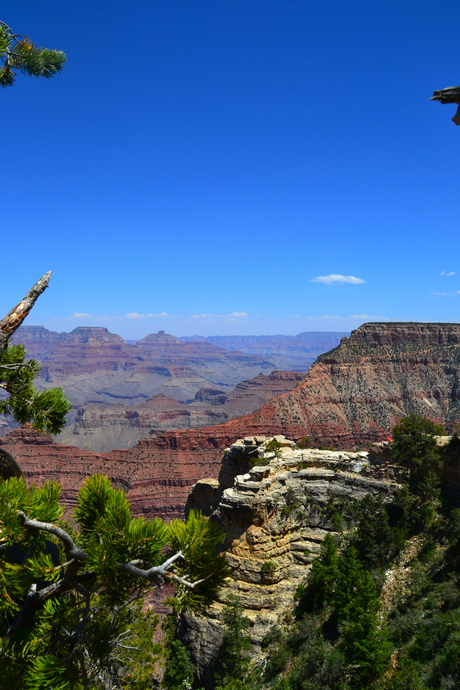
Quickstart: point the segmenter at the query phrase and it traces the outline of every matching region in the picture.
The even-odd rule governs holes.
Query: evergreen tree
[[[435,519],[440,503],[440,481],[436,472],[443,466],[443,461],[436,437],[445,433],[443,427],[419,415],[412,414],[402,420],[393,430],[393,459],[409,471],[408,485],[402,488],[395,496],[394,503],[401,513],[400,525],[408,527],[412,530],[426,529]]]
[[[369,568],[374,568],[395,555],[403,544],[404,540],[401,530],[391,528],[387,507],[381,496],[373,497],[369,493],[354,506],[354,516],[357,520],[356,532],[352,535],[351,540],[358,553],[360,560]]]
[[[393,428],[393,440],[392,444],[394,461],[400,464],[409,470],[409,483],[411,490],[416,493],[433,470],[442,467],[442,460],[435,436],[444,435],[444,428],[419,415],[411,414],[400,421],[401,423]]]
[[[307,583],[300,585],[297,590],[296,597],[299,601],[295,613],[299,616],[306,611],[319,611],[328,606],[335,601],[336,584],[339,576],[339,556],[337,544],[332,535],[327,533],[321,545],[320,555],[313,561],[312,568]]]
[[[40,366],[34,359],[26,360],[26,350],[21,344],[10,345],[9,340],[18,327],[22,324],[38,297],[47,288],[51,273],[50,271],[32,287],[20,303],[7,314],[0,322],[0,388],[8,394],[7,398],[0,400],[0,414],[11,417],[21,424],[32,422],[33,428],[39,431],[46,431],[53,434],[59,433],[65,425],[65,417],[72,407],[61,388],[47,389],[40,393],[34,386],[34,381],[40,371]]]
[[[0,60],[3,65],[0,69],[0,84],[2,88],[13,85],[18,71],[22,73],[37,77],[44,77],[48,79],[60,72],[66,61],[66,55],[61,51],[51,50],[35,46],[28,37],[15,34],[7,24],[0,21]]]
[[[249,690],[251,684],[249,677],[250,660],[248,653],[251,647],[250,637],[248,633],[250,622],[249,618],[243,615],[243,608],[238,597],[229,594],[223,613],[224,634],[220,652],[220,658],[224,674],[222,681],[218,683],[217,688],[228,690]]]
[[[340,572],[337,584],[337,591],[335,601],[335,611],[340,624],[341,638],[339,649],[344,653],[347,664],[353,667],[352,684],[359,688],[363,687],[382,672],[389,657],[389,647],[384,632],[379,629],[377,616],[380,606],[377,588],[369,573],[358,559],[356,549],[352,546],[346,552],[340,566]]]
[[[194,681],[195,673],[195,666],[191,659],[190,653],[182,642],[177,639],[172,639],[166,643],[167,657],[163,678],[163,686],[168,690],[190,690]]]

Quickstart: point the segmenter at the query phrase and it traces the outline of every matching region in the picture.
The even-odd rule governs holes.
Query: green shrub
[[[269,441],[265,443],[265,451],[269,453],[274,453],[276,457],[280,457],[281,453],[280,448],[281,450],[282,444],[274,438]]]
[[[261,575],[263,579],[272,577],[276,569],[276,565],[274,562],[270,561],[266,561],[262,564],[261,569]]]

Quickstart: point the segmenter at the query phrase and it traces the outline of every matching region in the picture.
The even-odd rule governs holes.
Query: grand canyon
[[[353,331],[349,338],[344,337],[336,348],[319,356],[306,375],[292,390],[270,399],[255,411],[224,423],[193,429],[182,429],[156,433],[139,441],[133,448],[96,453],[57,443],[50,436],[33,434],[28,428],[14,430],[0,440],[1,445],[17,459],[28,481],[39,485],[48,479],[58,480],[62,486],[63,498],[68,508],[73,505],[75,495],[85,476],[97,472],[107,474],[115,485],[125,490],[135,513],[170,518],[182,515],[189,490],[202,477],[218,477],[223,450],[238,439],[250,436],[259,437],[283,434],[294,441],[307,437],[309,445],[354,450],[366,448],[369,443],[388,438],[394,424],[410,412],[422,414],[452,430],[460,420],[458,385],[460,369],[460,324],[399,323],[367,323]]]

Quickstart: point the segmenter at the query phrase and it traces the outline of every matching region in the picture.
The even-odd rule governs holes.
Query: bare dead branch
[[[77,547],[68,533],[63,529],[51,523],[47,523],[31,519],[26,516],[24,512],[18,511],[18,515],[24,527],[47,532],[59,538],[63,542],[66,555],[66,558],[72,563],[74,560],[83,561],[87,558],[87,554],[81,549]]]
[[[7,345],[8,340],[11,336],[23,322],[29,313],[38,297],[42,294],[47,287],[51,276],[51,271],[49,271],[30,289],[21,302],[8,313],[0,322],[0,358]]]
[[[168,559],[161,565],[152,567],[147,570],[139,568],[134,564],[139,562],[139,560],[128,562],[130,563],[117,563],[117,568],[123,572],[154,582],[154,581],[162,583],[167,579],[170,579],[172,574],[169,569],[178,558],[184,558],[181,550]]]

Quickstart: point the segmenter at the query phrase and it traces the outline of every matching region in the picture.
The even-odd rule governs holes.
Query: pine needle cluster
[[[35,46],[28,37],[15,34],[7,24],[0,22],[0,61],[4,64],[0,69],[0,84],[2,88],[13,85],[18,72],[32,76],[50,78],[61,71],[66,61],[66,55],[62,51],[52,50]]]

